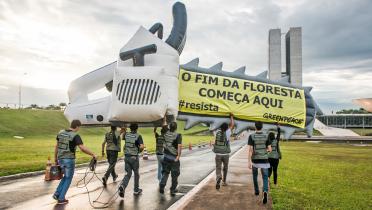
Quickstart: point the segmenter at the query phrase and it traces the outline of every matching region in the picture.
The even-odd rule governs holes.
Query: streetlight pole
[[[28,74],[27,73],[23,73],[21,80],[19,84],[19,109],[21,109],[21,104],[22,90],[22,81],[24,76]]]

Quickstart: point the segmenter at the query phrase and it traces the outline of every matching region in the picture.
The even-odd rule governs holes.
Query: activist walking
[[[160,134],[155,131],[157,131],[157,127],[154,127],[154,134],[156,142],[156,154],[157,158],[158,166],[157,178],[160,183],[162,176],[162,164],[164,157],[164,148],[165,138],[164,136],[168,129],[167,125],[163,125],[161,129]]]
[[[229,160],[230,152],[231,152],[230,145],[230,139],[232,131],[234,127],[234,122],[233,115],[231,112],[230,117],[230,124],[224,123],[221,126],[217,131],[215,137],[215,141],[213,149],[214,154],[215,153],[216,175],[216,189],[218,190],[220,189],[221,181],[222,179],[222,185],[225,186],[227,185],[226,180],[227,182],[227,177]],[[223,174],[221,174],[222,164],[223,166]]]
[[[78,132],[82,123],[78,120],[73,120],[70,125],[70,129],[61,130],[58,134],[56,138],[57,142],[55,148],[54,157],[56,165],[60,165],[62,169],[63,173],[63,177],[60,182],[55,192],[52,197],[56,200],[58,205],[68,204],[66,203],[70,202],[65,198],[65,196],[69,188],[73,178],[75,169],[76,147],[78,146],[82,152],[91,156],[96,160],[97,157],[92,151],[83,145],[83,142],[80,136],[77,132]]]
[[[102,157],[106,156],[105,155],[105,147],[106,145],[106,150],[107,160],[109,164],[108,168],[106,172],[102,178],[102,185],[106,187],[108,179],[111,174],[114,183],[118,177],[117,173],[115,171],[115,167],[117,162],[118,156],[118,154],[121,150],[121,143],[120,132],[117,131],[117,127],[115,126],[111,126],[111,130],[105,134],[104,142],[102,144]]]
[[[252,171],[255,196],[259,196],[260,193],[258,183],[258,170],[260,169],[262,177],[262,181],[263,185],[262,190],[263,194],[262,195],[262,202],[266,205],[268,198],[268,170],[270,166],[268,159],[268,152],[272,151],[269,139],[267,134],[262,131],[263,126],[262,122],[255,122],[255,127],[256,129],[255,133],[250,135],[248,141],[249,148],[248,151],[248,166]]]
[[[279,145],[280,139],[280,132],[281,132],[279,124],[277,124],[277,135],[275,136],[276,135],[272,132],[269,133],[269,139],[271,143],[271,146],[272,150],[268,155],[268,160],[270,164],[269,172],[268,175],[269,181],[272,174],[273,174],[274,184],[275,185],[277,184],[277,180],[278,176],[277,172],[279,163],[279,159],[280,160],[282,156]]]
[[[143,140],[141,135],[137,133],[138,128],[138,124],[132,123],[130,126],[130,132],[126,132],[126,129],[123,134],[125,142],[124,149],[125,156],[124,160],[125,164],[125,170],[126,174],[120,185],[119,189],[119,196],[123,198],[124,196],[126,187],[127,187],[133,172],[134,174],[134,190],[133,194],[138,195],[142,193],[142,189],[139,188],[139,177],[140,179],[139,170],[139,153],[143,151],[144,147]]]
[[[182,135],[176,132],[177,130],[177,122],[173,122],[169,124],[169,129],[164,135],[165,142],[164,147],[164,158],[162,164],[162,178],[159,184],[159,191],[162,195],[164,193],[164,189],[167,183],[168,178],[171,173],[171,182],[170,193],[173,197],[177,192],[178,178],[180,174],[180,159],[182,152]]]

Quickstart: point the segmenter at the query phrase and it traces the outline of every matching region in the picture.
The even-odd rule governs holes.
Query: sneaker
[[[222,182],[222,186],[227,186],[227,183],[226,182]]]
[[[115,182],[117,180],[118,176],[119,175],[115,175],[114,177],[113,175],[113,182]]]
[[[264,192],[263,199],[263,204],[266,204],[267,202],[267,192]]]
[[[119,190],[119,196],[123,198],[124,196],[124,190],[123,186],[120,186],[118,190]]]
[[[177,189],[173,189],[175,190],[170,190],[170,192],[171,196],[175,196],[178,191]]]
[[[142,189],[138,189],[136,192],[135,190],[133,194],[135,195],[138,195],[142,193]]]
[[[107,185],[107,178],[105,177],[102,178],[102,183],[105,188]]]
[[[159,193],[164,194],[164,188],[160,187],[159,189]]]
[[[52,197],[54,200],[58,200],[58,196],[55,194],[54,193]]]
[[[220,177],[217,181],[216,185],[216,189],[219,190],[220,189],[220,185],[221,179]]]
[[[58,200],[57,205],[61,205],[69,203],[68,202],[68,200],[66,199],[62,200]]]

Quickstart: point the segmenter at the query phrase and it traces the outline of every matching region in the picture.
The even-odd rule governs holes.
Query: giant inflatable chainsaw
[[[286,78],[281,81],[271,81],[267,79],[267,71],[255,76],[249,76],[245,74],[245,66],[232,72],[222,71],[222,62],[208,68],[198,67],[199,59],[195,59],[184,65],[179,65],[179,57],[186,42],[187,16],[184,4],[178,2],[173,5],[173,27],[168,38],[163,42],[163,26],[160,22],[155,24],[148,30],[141,26],[131,39],[121,48],[117,61],[89,73],[71,82],[68,92],[69,98],[69,103],[65,111],[65,115],[69,121],[79,119],[83,125],[92,126],[123,125],[127,123],[135,122],[143,126],[159,126],[165,117],[168,122],[178,119],[186,121],[185,130],[200,123],[209,123],[211,131],[218,128],[223,122],[229,122],[229,114],[233,113],[236,120],[236,127],[235,134],[254,126],[254,121],[263,121],[265,130],[275,129],[275,123],[281,123],[285,138],[289,138],[295,131],[307,131],[308,137],[312,135],[313,126],[317,106],[310,94],[311,88],[296,87],[289,84]],[[111,95],[90,101],[88,95],[105,87]]]

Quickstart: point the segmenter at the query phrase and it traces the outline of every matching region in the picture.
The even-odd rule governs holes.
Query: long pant
[[[268,169],[266,168],[261,168],[262,179],[263,183],[263,192],[268,192]],[[253,166],[252,169],[253,177],[254,189],[256,194],[260,193],[259,192],[257,177],[258,177],[258,168],[257,168]]]
[[[124,190],[127,186],[129,182],[132,175],[132,170],[134,174],[134,190],[136,193],[139,189],[139,157],[137,156],[125,156],[125,160],[124,158],[125,164],[125,168],[126,174],[121,184],[124,188]]]
[[[111,175],[114,179],[117,175],[115,171],[115,166],[117,162],[118,155],[118,151],[110,150],[106,150],[107,157],[109,165],[109,166],[104,176],[106,179],[107,180],[111,173]]]
[[[270,178],[273,170],[274,177],[273,175],[274,179],[274,184],[277,184],[277,172],[279,161],[279,159],[269,158],[268,161],[269,159],[270,166],[268,176],[270,180]]]
[[[229,155],[217,155],[215,156],[216,170],[216,180],[223,179],[223,182],[226,182],[226,180],[228,169],[229,159]],[[222,163],[223,165],[223,175],[222,177],[221,171],[222,167]]]
[[[58,199],[59,200],[63,201],[71,183],[74,174],[75,166],[75,159],[59,159],[58,161],[64,175],[59,184],[54,194]]]
[[[159,181],[160,182],[162,178],[162,162],[164,158],[164,155],[157,154],[158,168],[158,173],[157,177]]]
[[[172,182],[170,190],[173,191],[175,191],[178,184],[178,177],[180,174],[180,161],[175,162],[174,160],[169,160],[165,158],[164,158],[162,166],[163,167],[162,174],[162,178],[159,185],[161,189],[165,189],[163,188],[165,187],[170,173],[171,173]]]

